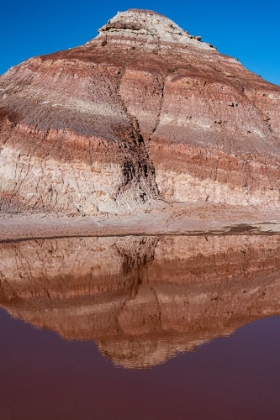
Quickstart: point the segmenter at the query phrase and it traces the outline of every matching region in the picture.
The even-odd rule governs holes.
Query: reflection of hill
[[[215,337],[231,334],[238,327],[255,319],[280,314],[280,236],[198,236],[194,237],[149,237],[60,239],[38,240],[5,244],[0,244],[0,304],[13,316],[37,326],[52,329],[67,339],[76,340],[94,339],[103,353],[117,364],[132,368],[149,367],[163,362],[176,353],[191,350],[198,345]]]

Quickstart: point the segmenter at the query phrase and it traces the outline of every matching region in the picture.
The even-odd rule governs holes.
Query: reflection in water
[[[199,345],[216,337],[229,335],[240,326],[259,318],[280,314],[279,296],[280,292],[280,236],[216,236],[176,237],[134,237],[78,238],[36,240],[14,243],[0,244],[0,305],[12,315],[41,328],[47,328],[55,331],[68,340],[94,340],[103,354],[116,364],[129,368],[143,368],[160,364],[178,352],[190,351]]]

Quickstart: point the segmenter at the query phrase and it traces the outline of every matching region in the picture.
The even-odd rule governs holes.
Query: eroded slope
[[[278,116],[280,96],[280,89],[248,71],[235,59],[220,54],[212,46],[189,34],[168,19],[153,12],[132,9],[119,14],[102,27],[98,36],[83,46],[31,59],[10,70],[0,78],[0,183],[2,211],[34,210],[92,214],[100,212],[133,212],[140,206],[155,207],[159,200],[174,202],[209,202],[220,204],[265,206],[274,209],[279,209],[279,148],[280,125]]]

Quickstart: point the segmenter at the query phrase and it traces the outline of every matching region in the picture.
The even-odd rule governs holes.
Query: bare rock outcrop
[[[116,364],[131,368],[147,368],[163,362],[179,352],[191,351],[198,346],[216,337],[229,335],[239,327],[254,320],[280,314],[280,236],[233,236],[126,237],[49,239],[0,244],[0,305],[12,315],[36,326],[53,330],[68,340],[94,340],[103,354]]]
[[[31,59],[11,69],[0,78],[0,205],[3,212],[32,211],[95,214],[99,212],[133,212],[140,207],[155,207],[162,200],[169,202],[198,202],[250,206],[265,206],[272,209],[279,209],[280,149],[280,124],[278,116],[280,99],[280,88],[269,83],[247,70],[235,59],[221,54],[210,44],[201,42],[201,38],[192,36],[165,17],[153,12],[133,9],[119,14],[100,29],[98,36],[83,46]]]

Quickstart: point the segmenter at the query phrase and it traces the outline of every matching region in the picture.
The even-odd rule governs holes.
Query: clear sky
[[[219,51],[239,59],[241,63],[270,82],[280,85],[280,0],[274,0],[167,0],[114,0],[97,1],[89,0],[24,0],[1,0],[0,23],[0,74],[4,73],[8,68],[30,57],[80,45],[97,35],[97,30],[119,11],[124,11],[130,8],[136,8],[154,10],[170,18],[192,35],[201,35],[203,40],[209,42],[217,47]]]

